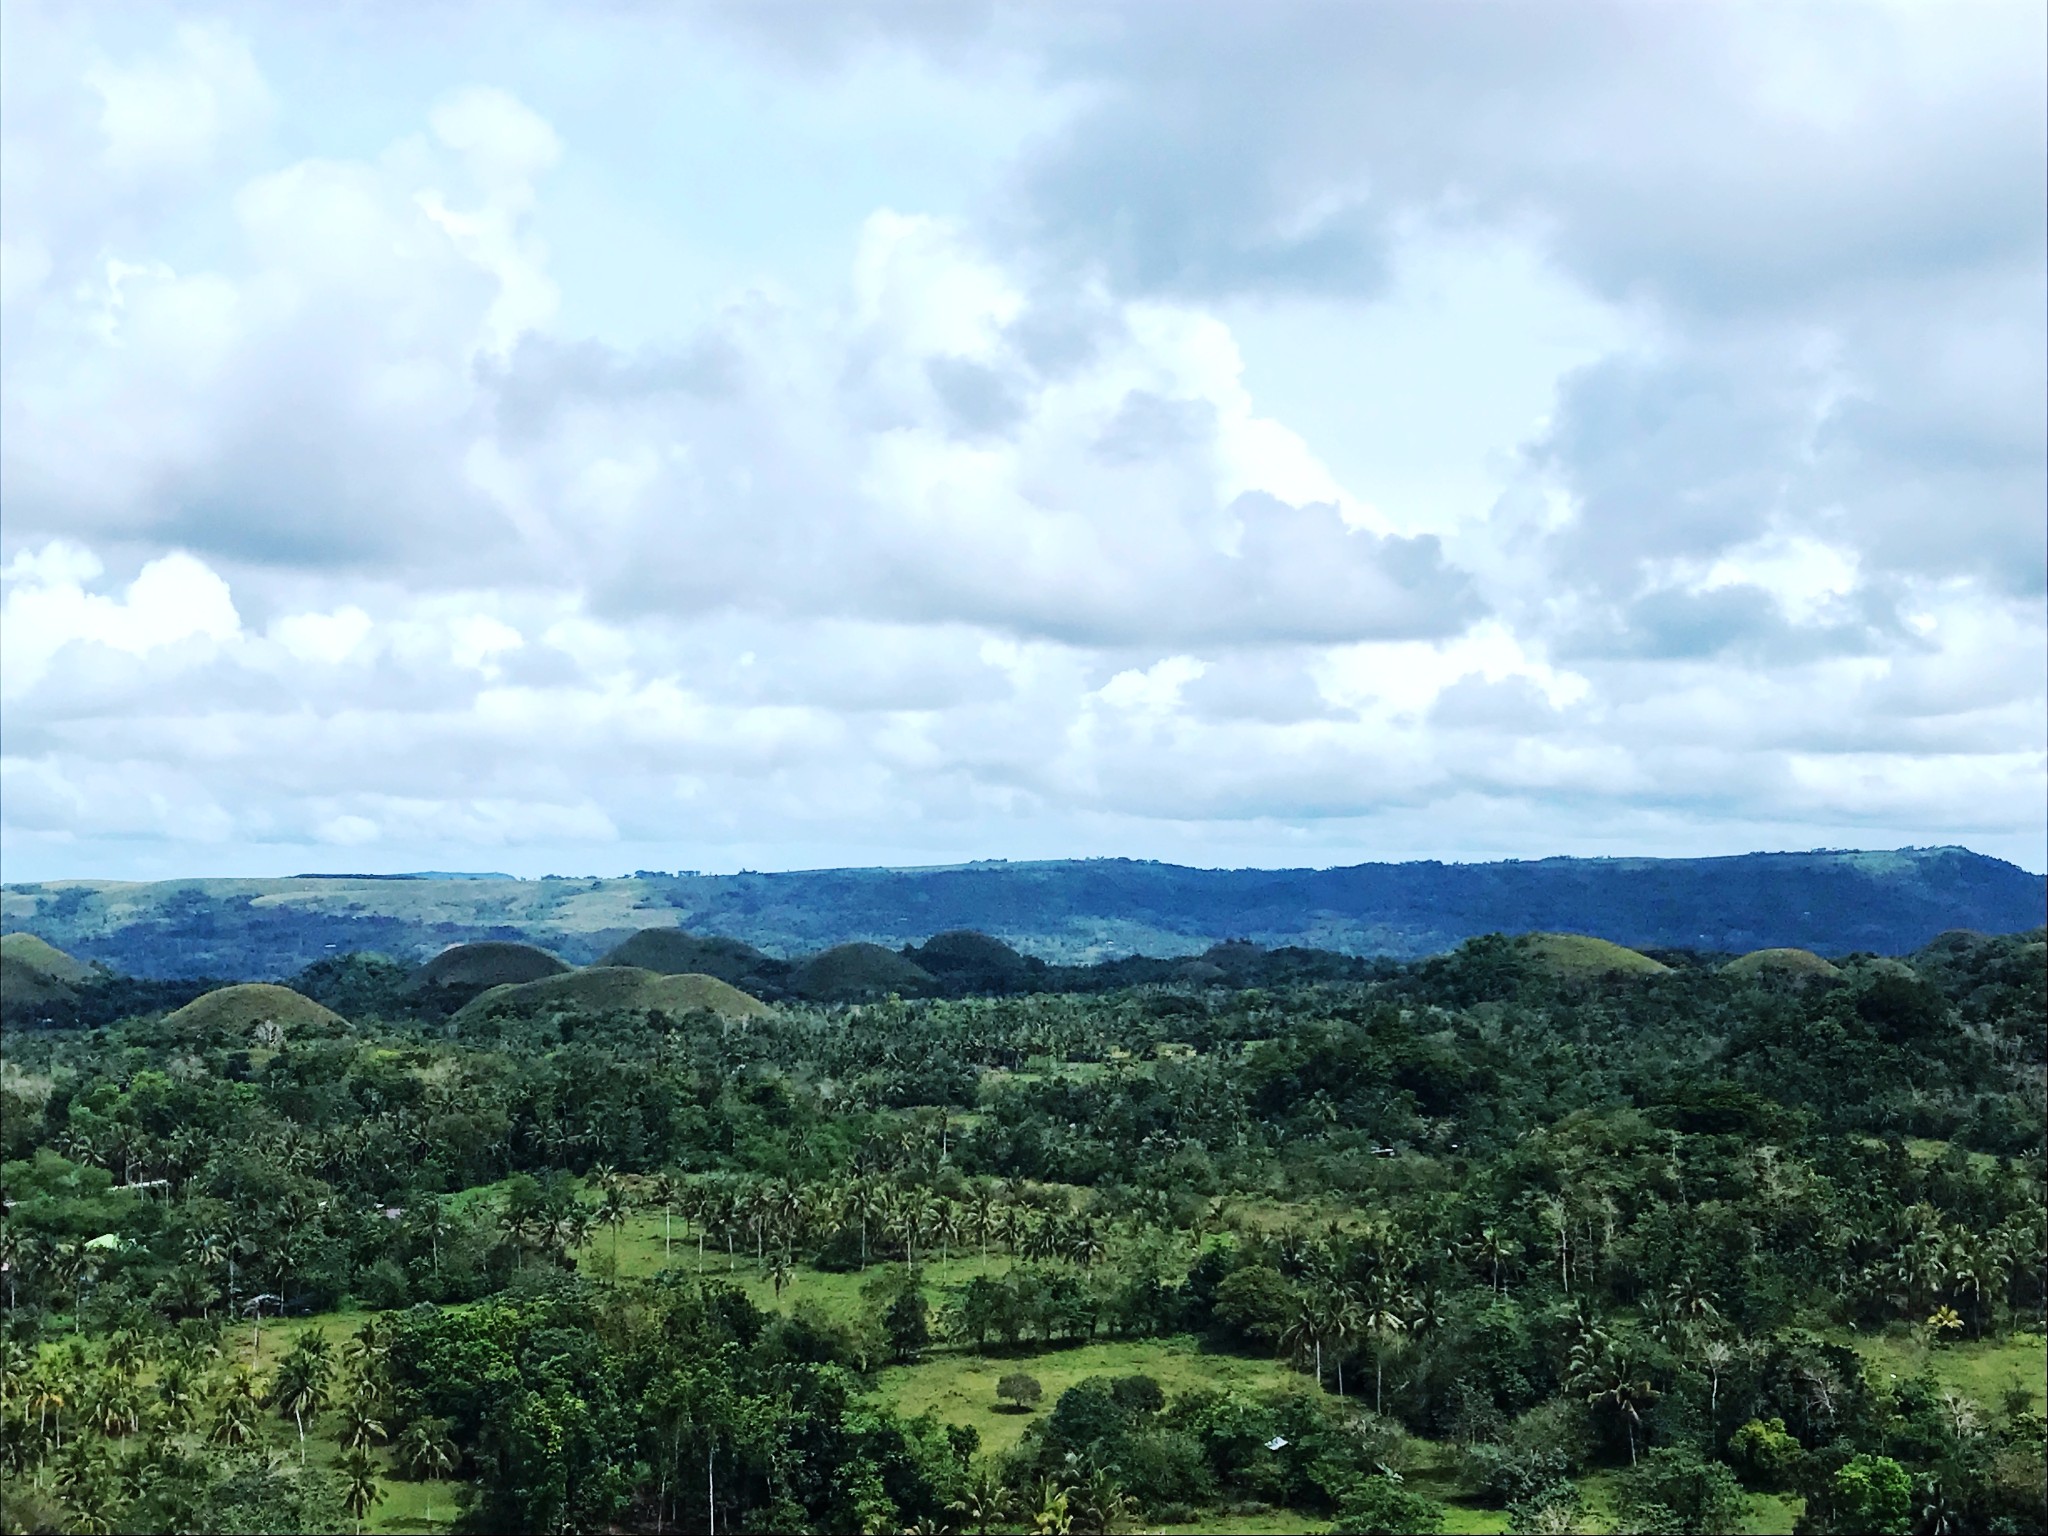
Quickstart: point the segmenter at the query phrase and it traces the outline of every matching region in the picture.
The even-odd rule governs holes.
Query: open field
[[[1940,1384],[1977,1403],[1986,1414],[2003,1417],[2005,1393],[2019,1387],[2032,1393],[2035,1412],[2041,1408],[2044,1381],[2048,1381],[2048,1336],[2024,1333],[1993,1341],[1963,1341],[1930,1348],[1921,1336],[1861,1335],[1847,1339],[1869,1365],[1874,1382],[1881,1385],[1891,1376],[1911,1377],[1929,1366]]]
[[[1035,1353],[979,1355],[970,1351],[936,1355],[915,1365],[889,1367],[876,1374],[874,1391],[897,1411],[912,1416],[931,1410],[944,1422],[969,1426],[979,1432],[984,1451],[1001,1452],[1014,1448],[1033,1419],[1049,1409],[1063,1391],[1088,1377],[1145,1374],[1156,1379],[1169,1396],[1205,1387],[1242,1387],[1263,1390],[1299,1385],[1309,1391],[1307,1380],[1275,1361],[1206,1352],[1191,1338],[1102,1341]],[[1018,1370],[1038,1379],[1045,1393],[1037,1413],[1017,1413],[998,1407],[994,1393],[999,1377]]]

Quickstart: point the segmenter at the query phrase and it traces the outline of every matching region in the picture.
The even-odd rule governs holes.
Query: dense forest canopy
[[[1199,958],[1054,967],[972,934],[796,967],[735,943],[699,945],[728,972],[704,986],[621,965],[561,974],[526,955],[492,950],[423,968],[366,952],[324,957],[279,986],[217,989],[70,971],[70,1013],[33,1029],[12,1011],[0,1088],[5,1336],[0,1355],[0,1488],[8,1530],[634,1529],[699,1531],[1576,1530],[2042,1531],[2045,939],[2040,929],[1999,937],[1954,931],[1908,956],[1627,952],[1586,938],[1485,936],[1422,962],[1223,944]],[[701,1007],[751,979],[771,1007]],[[887,990],[915,971],[929,996]]]

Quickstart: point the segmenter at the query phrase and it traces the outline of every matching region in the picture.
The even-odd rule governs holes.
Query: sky
[[[2048,95],[2041,5],[1289,3],[989,4],[61,4],[3,0],[0,49],[0,859],[8,881],[439,868],[598,875],[1121,855],[1216,867],[1961,844],[2040,870],[2048,863]]]

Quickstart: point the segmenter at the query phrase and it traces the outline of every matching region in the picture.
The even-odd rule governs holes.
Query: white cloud
[[[73,643],[96,644],[137,656],[189,639],[228,642],[240,634],[240,623],[227,583],[202,562],[178,552],[149,561],[119,597],[85,591],[85,584],[103,573],[97,556],[76,546],[53,542],[39,551],[19,553],[5,570],[6,594],[0,610],[0,655],[4,655],[4,695],[12,699],[27,693],[41,681],[57,653]]]
[[[544,231],[578,218],[583,283],[604,235],[684,251],[732,188],[634,194],[668,147],[602,97],[569,120],[576,78],[505,46],[457,56],[393,19],[390,80],[357,119],[325,121],[261,73],[319,23],[250,10],[245,38],[213,26],[136,39],[102,16],[10,13],[0,427],[5,567],[5,836],[11,872],[232,859],[277,868],[323,846],[408,865],[462,864],[466,848],[529,869],[791,863],[1122,851],[1208,862],[1968,839],[2040,863],[2043,689],[2040,265],[2035,147],[2011,140],[2041,71],[1978,13],[1954,30],[1891,14],[1661,13],[1638,39],[1596,9],[1528,19],[1390,6],[1358,10],[1129,12],[1072,40],[1019,9],[968,47],[969,21],[915,69],[880,41],[814,54],[857,136],[862,90],[950,89],[987,68],[1047,127],[970,198],[875,200],[808,234],[797,272],[838,259],[837,287],[790,281],[772,263],[738,291],[637,301],[665,321],[623,345],[581,337]],[[790,152],[739,79],[719,102],[735,178]],[[627,46],[637,20],[553,13],[586,62]]]
[[[267,117],[272,105],[270,92],[244,40],[218,23],[187,22],[178,26],[169,51],[120,63],[104,59],[85,70],[85,81],[99,99],[98,123],[103,137],[103,160],[108,169],[123,177],[162,171],[190,172],[204,167],[227,136],[246,132]]]

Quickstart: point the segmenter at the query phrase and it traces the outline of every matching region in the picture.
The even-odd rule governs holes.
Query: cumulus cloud
[[[746,30],[757,69],[861,79],[890,49],[1039,82],[1053,128],[986,173],[979,202],[867,207],[828,235],[845,256],[836,285],[786,285],[773,268],[632,339],[578,333],[550,216],[603,217],[590,158],[660,153],[443,56],[434,89],[304,153],[292,92],[264,79],[277,18],[134,33],[50,13],[10,22],[0,427],[4,830],[11,874],[282,867],[325,847],[371,866],[704,867],[1126,851],[1209,863],[1960,840],[2041,862],[2044,395],[2037,17],[1988,9],[1939,27],[1911,13],[1573,8],[1543,16],[1424,7],[1130,8],[1055,28],[1038,9],[848,12],[827,28],[765,7],[690,23]],[[1330,445],[1263,398],[1233,314],[1306,295],[1340,318],[1407,304],[1427,332],[1412,256],[1466,239],[1608,323],[1597,348],[1458,475],[1496,490],[1456,510],[1375,504]],[[1499,364],[1486,339],[1354,358],[1327,385],[1386,407],[1424,366],[1479,387]],[[634,47],[636,18],[570,18],[598,54]],[[617,231],[691,228],[689,206],[634,210]]]
[[[102,160],[107,169],[120,176],[193,171],[206,165],[228,135],[244,132],[267,116],[272,106],[271,94],[244,40],[218,23],[189,22],[177,26],[171,48],[162,55],[96,62],[85,71],[85,81],[99,101],[98,126],[103,137]]]

